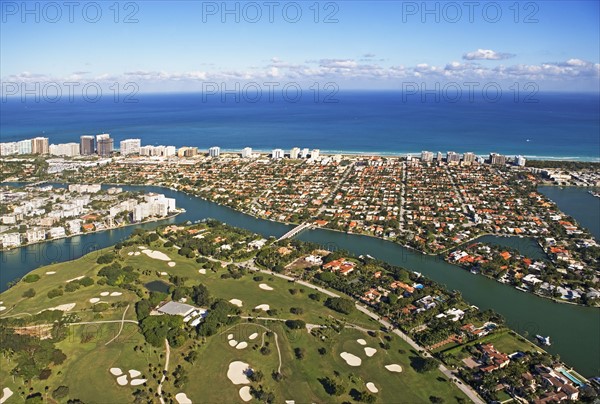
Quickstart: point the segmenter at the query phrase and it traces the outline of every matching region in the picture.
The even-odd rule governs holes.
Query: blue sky
[[[499,2],[477,1],[471,11],[466,2],[358,1],[317,2],[312,0],[295,2],[273,1],[273,22],[269,21],[269,7],[265,1],[227,3],[226,8],[239,12],[224,14],[223,2],[181,1],[149,1],[127,2],[77,2],[70,22],[69,8],[59,1],[60,18],[46,2],[23,3],[2,0],[2,22],[0,28],[0,77],[4,83],[82,82],[117,83],[136,82],[142,92],[199,90],[205,82],[239,83],[273,81],[305,84],[335,82],[343,88],[398,89],[405,83],[487,82],[496,81],[503,84],[534,82],[542,90],[575,90],[598,91],[600,35],[600,10],[598,1],[574,1]],[[251,21],[257,9],[263,14],[256,23]],[[101,16],[97,17],[95,4],[100,4]],[[138,22],[124,23],[127,15]],[[298,8],[303,13],[293,23]],[[324,22],[328,14],[331,22]]]

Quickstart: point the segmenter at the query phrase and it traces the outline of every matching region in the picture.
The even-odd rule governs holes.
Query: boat
[[[589,190],[591,191],[588,191],[592,196],[600,198],[600,192],[596,192]]]
[[[536,335],[536,337],[539,343],[546,346],[550,346],[551,345],[550,338],[549,336],[545,337],[544,337],[540,335]]]

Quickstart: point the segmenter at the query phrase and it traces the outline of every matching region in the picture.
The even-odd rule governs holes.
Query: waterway
[[[509,326],[520,333],[550,335],[553,343],[547,350],[552,353],[558,353],[566,363],[573,366],[582,374],[589,377],[600,375],[600,351],[597,344],[600,339],[600,309],[557,303],[519,291],[514,288],[484,277],[472,274],[437,257],[425,255],[384,240],[366,236],[354,235],[322,229],[304,231],[297,237],[302,240],[316,242],[328,249],[345,249],[355,254],[366,254],[423,274],[448,288],[461,291],[466,300],[482,309],[493,309],[505,317]],[[6,290],[7,283],[24,275],[35,268],[52,263],[76,259],[87,253],[115,244],[130,235],[136,227],[132,226],[124,228],[38,244],[0,253],[0,291]],[[159,223],[178,223],[213,218],[234,226],[247,229],[265,236],[281,236],[292,227],[280,223],[254,218],[226,207],[165,188],[147,186],[143,187],[123,186],[125,190],[163,193],[168,197],[176,198],[178,207],[184,208],[186,212],[176,217]],[[144,228],[156,227],[156,222],[138,226]]]

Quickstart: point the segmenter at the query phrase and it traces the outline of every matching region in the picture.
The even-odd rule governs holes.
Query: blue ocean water
[[[116,102],[108,95],[94,103],[81,99],[69,101],[66,97],[55,103],[31,99],[9,98],[0,102],[0,141],[7,142],[43,135],[49,137],[51,143],[77,142],[82,134],[110,133],[117,141],[138,136],[143,144],[208,147],[217,145],[224,149],[240,149],[248,145],[257,150],[298,147],[318,148],[324,151],[399,153],[418,153],[422,150],[486,153],[492,152],[537,157],[600,160],[600,94],[541,93],[536,95],[537,103],[515,102],[512,96],[505,96],[496,103],[480,97],[471,102],[465,97],[456,103],[430,97],[423,102],[420,96],[405,97],[399,92],[342,91],[334,96],[335,102],[314,99],[312,93],[306,91],[297,103],[278,97],[272,102],[265,96],[258,102],[250,102],[244,97],[228,96],[225,102],[218,96],[204,97],[200,94],[138,94],[136,103]]]

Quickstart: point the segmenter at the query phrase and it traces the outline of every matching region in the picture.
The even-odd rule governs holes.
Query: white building
[[[44,229],[38,228],[31,228],[33,229],[28,229],[25,234],[26,237],[29,243],[33,243],[45,240],[46,236]]]
[[[21,235],[18,233],[9,233],[7,234],[2,234],[0,237],[0,241],[5,248],[13,247],[17,247],[20,246],[21,242]]]
[[[300,149],[297,147],[295,147],[290,150],[290,158],[293,159],[298,159],[298,158],[300,154]]]
[[[66,237],[66,233],[65,228],[61,226],[56,226],[58,227],[53,227],[49,229],[48,235],[50,239],[52,239]]]
[[[307,158],[308,158],[309,153],[309,149],[307,148],[303,148],[301,152],[301,153],[300,157],[304,159]]]
[[[421,161],[424,162],[432,162],[433,160],[433,152],[427,151],[422,151],[421,154]]]
[[[120,151],[121,155],[125,156],[133,154],[139,154],[141,145],[141,139],[126,139],[120,142]]]
[[[284,155],[284,151],[281,149],[273,149],[272,152],[272,159],[283,159]]]
[[[133,221],[141,221],[151,216],[158,217],[163,217],[168,215],[176,209],[176,202],[174,198],[167,198],[161,194],[151,194],[143,196],[146,202],[134,206],[133,211]]]
[[[61,156],[72,157],[80,155],[80,145],[77,143],[66,143],[62,144],[53,144],[49,146],[49,155]]]
[[[25,154],[31,154],[32,152],[32,143],[31,139],[26,139],[28,140],[24,140],[17,142],[18,152],[18,154],[22,155]]]
[[[209,156],[212,157],[219,157],[221,152],[221,151],[220,147],[216,146],[212,146],[214,147],[209,148]]]
[[[311,153],[311,158],[315,160],[319,158],[320,154],[320,150],[318,149],[313,149]]]
[[[242,150],[241,154],[242,158],[251,158],[252,156],[252,148],[248,147],[246,147]]]
[[[515,157],[515,165],[519,166],[520,167],[524,167],[526,164],[526,158],[520,155]]]
[[[69,192],[88,193],[96,193],[100,191],[102,187],[98,184],[70,184],[68,188]]]
[[[16,142],[10,142],[8,143],[0,143],[0,155],[4,156],[8,155],[17,154],[18,152],[18,146]]]
[[[68,227],[69,233],[72,235],[80,234],[81,232],[81,228],[83,221],[80,219],[75,219],[73,220],[67,221],[66,224]]]

